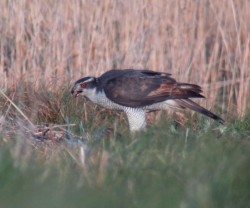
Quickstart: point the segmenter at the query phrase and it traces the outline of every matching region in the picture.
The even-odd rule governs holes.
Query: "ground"
[[[0,202],[2,207],[119,207],[244,207],[248,207],[250,203],[250,155],[249,151],[250,145],[250,116],[246,116],[242,121],[238,120],[229,121],[225,126],[221,126],[204,118],[199,117],[199,126],[193,129],[194,118],[184,127],[173,121],[169,121],[163,115],[159,123],[153,125],[145,132],[132,136],[127,132],[122,135],[94,136],[93,132],[88,137],[80,138],[68,137],[62,141],[41,141],[35,137],[29,139],[24,137],[22,131],[12,134],[11,138],[6,138],[2,133],[0,151],[0,179],[1,183],[0,190]],[[78,131],[76,127],[72,127],[71,131]],[[112,119],[106,125],[112,124]]]

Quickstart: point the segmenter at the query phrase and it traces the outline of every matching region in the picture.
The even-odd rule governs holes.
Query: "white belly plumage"
[[[159,110],[165,110],[173,108],[177,108],[179,107],[177,103],[173,100],[168,100],[150,105],[138,108],[134,108],[120,105],[120,104],[115,103],[107,98],[104,92],[99,92],[96,96],[92,97],[93,96],[88,96],[89,99],[93,102],[99,105],[109,109],[116,110],[124,111],[126,114],[128,119],[130,131],[132,132],[144,129],[146,126],[146,113],[150,111]]]

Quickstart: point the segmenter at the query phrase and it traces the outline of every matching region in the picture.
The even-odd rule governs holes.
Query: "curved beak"
[[[77,97],[82,91],[83,90],[79,89],[79,85],[74,85],[72,89],[71,90],[71,94],[75,97]]]

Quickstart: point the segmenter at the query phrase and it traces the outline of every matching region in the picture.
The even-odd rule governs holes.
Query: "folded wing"
[[[180,83],[176,82],[176,80],[171,77],[170,78],[170,74],[151,71],[145,70],[139,70],[127,71],[125,70],[119,74],[117,71],[117,76],[105,80],[104,90],[106,94],[106,96],[114,102],[124,106],[133,107],[141,107],[170,99],[177,99],[200,98],[204,98],[200,93],[202,92],[201,88],[197,85],[192,84]]]

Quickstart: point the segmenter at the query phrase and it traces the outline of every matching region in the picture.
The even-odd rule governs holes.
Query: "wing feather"
[[[141,107],[170,99],[202,98],[203,97],[200,93],[202,92],[201,88],[197,85],[184,83],[178,83],[174,78],[170,77],[170,74],[145,70],[133,70],[130,69],[126,70],[113,70],[112,74],[106,73],[107,74],[99,79],[102,81],[102,86],[105,92],[107,97],[114,102],[123,105],[130,107]]]

